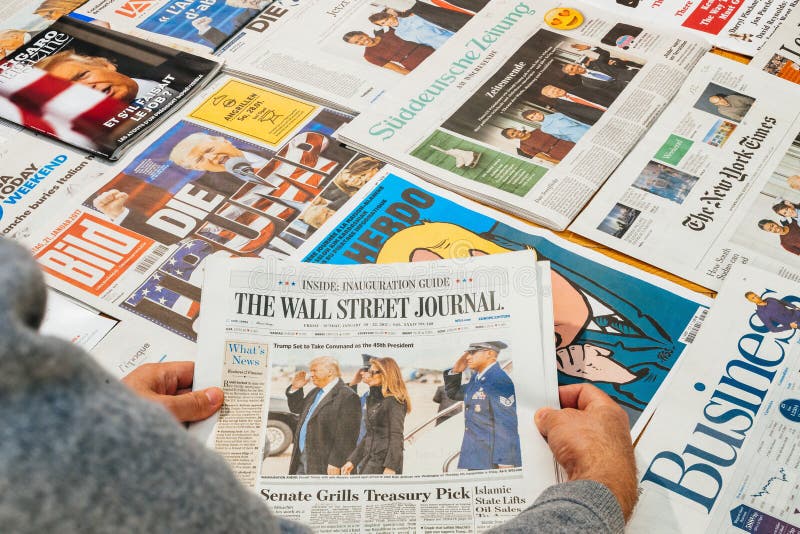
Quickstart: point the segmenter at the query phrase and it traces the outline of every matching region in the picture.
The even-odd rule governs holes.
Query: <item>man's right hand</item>
[[[594,386],[587,384],[575,384],[559,387],[559,393],[562,409],[542,408],[535,413],[535,422],[540,432],[546,439],[557,461],[566,471],[570,480],[593,480],[605,484],[618,500],[626,521],[630,516],[638,497],[636,468],[627,414],[607,395]]]
[[[309,382],[310,378],[305,371],[298,371],[294,376],[291,385],[291,390],[295,391],[301,389]]]
[[[354,386],[362,382],[363,381],[363,377],[364,369],[360,368],[359,368],[349,383],[350,386]]]
[[[111,189],[98,195],[93,201],[93,206],[105,215],[112,219],[116,219],[122,213],[125,208],[125,203],[128,198],[128,194],[115,189]]]
[[[467,367],[467,357],[469,353],[465,351],[456,361],[453,366],[451,370],[452,373],[462,373]]]
[[[612,352],[607,349],[589,344],[575,344],[556,350],[557,370],[567,375],[595,382],[606,382],[614,384],[625,384],[638,378],[626,368],[611,358]]]

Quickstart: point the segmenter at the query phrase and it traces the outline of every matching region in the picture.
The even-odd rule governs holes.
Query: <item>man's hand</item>
[[[567,375],[596,382],[605,382],[617,384],[622,384],[633,381],[637,377],[626,368],[609,357],[612,353],[607,349],[588,344],[581,345],[575,344],[556,350],[557,369]]]
[[[500,469],[510,469],[514,467],[513,465],[501,464],[497,464],[497,468]]]
[[[383,474],[386,475],[395,475],[396,473],[397,472],[393,469],[386,467],[385,467],[383,471]]]
[[[359,368],[349,383],[350,386],[354,386],[362,382],[363,380],[363,376],[364,370],[360,368]]]
[[[193,20],[192,25],[198,32],[201,35],[205,33],[210,29],[210,25],[213,19],[207,16],[205,17],[201,17]]]
[[[298,371],[294,376],[291,385],[291,390],[295,391],[303,388],[310,380],[310,378],[305,371]]]
[[[592,48],[589,45],[576,43],[569,45],[574,49],[580,51],[584,51],[590,49],[588,48]]]
[[[115,189],[111,189],[98,195],[93,201],[93,206],[109,218],[114,219],[118,217],[125,209],[125,203],[128,198],[128,194]]]
[[[798,323],[796,322],[792,322],[788,325],[793,329],[797,329],[798,327]]]
[[[215,413],[222,406],[224,395],[222,389],[215,387],[193,392],[189,391],[193,382],[194,362],[189,361],[175,362],[143,364],[127,375],[121,381],[139,395],[162,405],[169,411],[181,422],[190,422],[203,420]]]
[[[464,352],[456,361],[453,366],[451,372],[454,373],[462,373],[467,367],[467,360],[468,352]]]
[[[353,469],[354,469],[354,465],[353,463],[348,461],[348,462],[343,465],[341,469],[341,474],[344,475],[350,475]]]
[[[575,384],[559,387],[559,393],[562,409],[542,408],[535,413],[535,422],[540,432],[546,439],[557,461],[566,471],[570,480],[593,480],[605,484],[617,498],[626,521],[630,516],[638,497],[636,469],[627,414],[608,396],[596,387],[588,384]]]
[[[339,467],[333,466],[329,464],[327,467],[327,474],[330,475],[339,475],[341,474],[341,470]]]

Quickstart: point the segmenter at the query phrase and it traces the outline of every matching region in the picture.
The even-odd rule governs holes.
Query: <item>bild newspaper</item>
[[[300,520],[321,532],[345,528],[352,532],[370,528],[364,517],[381,522],[371,526],[391,531],[465,532],[486,529],[518,514],[559,477],[551,453],[530,422],[536,408],[557,402],[549,264],[536,262],[532,250],[506,254],[411,264],[344,266],[313,265],[272,259],[211,258],[206,271],[194,387],[222,386],[227,398],[219,415],[194,426],[191,431],[226,458],[242,481],[257,491],[279,516]],[[292,446],[282,451],[274,450],[266,418],[287,405],[294,415]]]

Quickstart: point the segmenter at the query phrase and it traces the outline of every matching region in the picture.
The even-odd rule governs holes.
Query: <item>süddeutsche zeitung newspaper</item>
[[[553,330],[539,309],[540,277],[549,277],[548,269],[538,272],[532,251],[414,264],[351,266],[312,265],[269,259],[213,259],[207,264],[194,388],[222,386],[227,397],[219,416],[194,426],[191,431],[226,458],[242,481],[256,490],[278,515],[303,521],[322,533],[338,529],[453,532],[481,531],[519,514],[542,489],[558,479],[552,457],[530,421],[536,408],[556,400],[555,372],[543,344],[553,339]],[[282,409],[293,414],[289,447],[269,451],[276,444],[265,423]]]
[[[800,301],[797,284],[770,273],[747,266],[735,266],[728,276],[703,328],[675,371],[669,391],[635,449],[639,469],[641,494],[628,530],[643,533],[691,532],[740,533],[794,533],[800,528],[797,494],[800,489],[800,386],[797,379],[800,368],[797,325],[800,320]]]
[[[702,40],[647,25],[640,27],[641,37],[627,48],[604,43],[605,36],[614,30],[616,17],[605,11],[581,5],[568,9],[558,7],[556,2],[522,2],[497,4],[485,18],[473,20],[433,57],[345,127],[336,134],[344,142],[415,173],[436,184],[546,226],[561,230],[571,221],[672,99],[687,75],[709,46]]]

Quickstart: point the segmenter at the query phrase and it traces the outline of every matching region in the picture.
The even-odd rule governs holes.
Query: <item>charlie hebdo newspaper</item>
[[[70,17],[106,27],[126,34],[153,41],[175,48],[196,53],[211,53],[224,43],[228,38],[251,22],[271,2],[264,0],[89,0],[71,13]]]
[[[436,61],[439,49],[447,47],[451,37],[476,25],[483,25],[492,17],[482,11],[490,0],[374,0],[358,2],[349,0],[281,0],[272,3],[255,19],[217,51],[231,73],[263,83],[275,85],[286,91],[298,93],[337,108],[353,112],[363,111],[423,64]],[[492,10],[505,11],[513,4],[512,0],[492,0]]]
[[[194,350],[203,266],[210,255],[239,256],[290,255],[384,165],[341,146],[331,136],[350,116],[230,77],[221,77],[139,145],[137,149],[83,188],[57,211],[58,202],[45,218],[27,218],[9,230],[26,243],[45,272],[50,285],[122,321],[134,321],[137,327],[120,330],[96,348],[112,357],[119,374],[141,363],[190,357]],[[47,192],[43,182],[36,191],[27,193],[20,208]],[[32,174],[24,159],[17,168],[21,179]],[[57,169],[68,169],[66,159]],[[55,185],[49,175],[46,184]]]
[[[14,0],[0,3],[0,60],[18,48],[29,42],[35,34],[53,24],[57,19],[83,4],[85,0]]]
[[[742,54],[752,56],[769,41],[774,32],[781,26],[797,6],[798,0],[615,0],[585,0],[589,3],[612,11],[620,16],[630,19],[657,20],[660,25],[672,26],[695,32],[709,40],[716,46]],[[636,27],[625,23],[618,23],[615,35],[609,38],[610,43],[625,47],[640,37]]]
[[[797,327],[800,320],[800,298],[797,284],[759,269],[736,265],[727,278],[703,328],[690,350],[685,354],[667,394],[635,450],[641,478],[639,501],[628,529],[632,532],[794,533],[800,531],[800,513],[797,496],[800,489],[800,385],[797,379],[800,368]]]
[[[614,31],[614,19],[609,13],[588,7],[559,8],[555,2],[495,4],[486,19],[472,22],[429,62],[337,134],[344,142],[416,173],[434,183],[549,227],[563,229],[585,204],[669,102],[707,46],[703,42],[643,25],[642,38],[627,48],[604,44],[605,36]]]
[[[481,531],[519,514],[544,488],[557,480],[556,468],[549,450],[530,422],[535,410],[553,401],[557,393],[553,374],[544,369],[553,362],[543,357],[543,342],[553,338],[541,322],[535,256],[530,250],[494,256],[386,266],[323,266],[267,259],[212,259],[207,266],[203,294],[201,334],[194,387],[222,386],[227,397],[219,416],[191,427],[195,435],[226,458],[242,482],[254,488],[279,516],[300,520],[320,532],[414,531],[455,532]],[[292,418],[292,445],[280,454],[270,454],[265,422],[268,410],[287,405]]]
[[[431,185],[398,170],[387,168],[362,189],[356,201],[333,217],[330,232],[317,234],[294,257],[313,263],[356,264],[415,262],[436,258],[452,259],[520,250],[534,250],[539,258],[551,262],[554,309],[556,365],[560,385],[590,381],[616,400],[629,416],[634,437],[638,435],[658,402],[660,389],[672,367],[699,330],[710,300],[694,292],[560,238],[549,231],[531,226]]]
[[[113,160],[160,122],[176,107],[211,80],[221,66],[217,60],[181,52],[92,24],[63,17],[0,62],[0,117]]]
[[[792,187],[800,170],[798,151],[800,128],[800,87],[765,72],[756,65],[748,66],[709,54],[702,60],[669,107],[570,228],[587,237],[710,288],[717,289],[734,263],[753,263],[771,271],[796,277],[800,274],[800,229],[796,222],[799,193]]]

